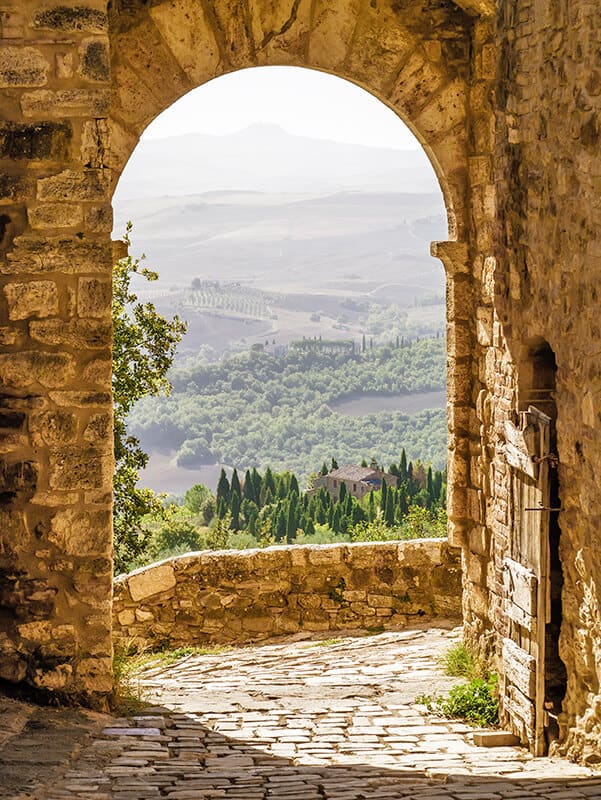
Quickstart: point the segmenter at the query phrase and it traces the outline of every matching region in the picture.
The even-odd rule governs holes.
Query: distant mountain
[[[291,135],[275,125],[257,124],[236,133],[218,136],[194,133],[171,138],[142,140],[129,161],[115,196],[115,206],[120,211],[130,199],[161,195],[178,196],[226,190],[246,190],[264,192],[321,194],[345,190],[382,192],[441,193],[434,172],[423,150],[408,151],[378,148]]]
[[[233,280],[276,291],[369,291],[384,283],[404,283],[409,298],[444,290],[441,264],[429,256],[429,242],[446,236],[445,217],[440,194],[375,192],[340,192],[330,195],[270,194],[239,192],[211,192],[186,196],[147,197],[116,206],[115,229],[117,235],[122,234],[127,219],[134,220],[133,252],[146,252],[150,265],[159,268],[162,285],[189,284],[193,278]]]

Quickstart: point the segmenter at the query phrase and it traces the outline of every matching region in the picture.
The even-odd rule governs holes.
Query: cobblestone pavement
[[[435,659],[458,633],[438,628],[386,633],[363,638],[344,638],[319,642],[295,641],[186,657],[174,664],[145,671],[140,683],[153,705],[133,719],[112,719],[80,752],[60,779],[28,796],[41,800],[148,800],[156,798],[175,800],[394,800],[405,798],[424,800],[542,800],[601,799],[601,775],[558,759],[533,759],[523,748],[476,748],[470,741],[471,728],[430,714],[414,704],[416,693],[446,690],[453,680],[442,676]]]

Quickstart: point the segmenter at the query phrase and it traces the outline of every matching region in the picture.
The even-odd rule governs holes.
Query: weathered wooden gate
[[[529,745],[535,755],[544,755],[547,748],[545,732],[548,723],[545,713],[545,640],[546,624],[550,618],[550,562],[549,545],[550,483],[549,477],[550,463],[555,457],[551,452],[551,418],[531,405],[526,412],[521,412],[518,427],[509,422],[505,423],[506,459],[512,469],[512,537],[510,555],[503,561],[504,609],[509,628],[502,644],[503,664],[500,689],[502,716],[513,732]]]

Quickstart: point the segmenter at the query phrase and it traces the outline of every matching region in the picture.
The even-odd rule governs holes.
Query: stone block
[[[51,490],[84,490],[105,488],[111,482],[113,470],[113,456],[104,455],[94,448],[89,447],[79,447],[63,448],[51,452],[49,475],[49,482]]]
[[[109,510],[89,511],[73,509],[66,509],[55,514],[52,519],[48,536],[48,540],[57,546],[60,550],[68,555],[91,556],[105,556],[111,554],[112,544],[111,515]]]
[[[484,730],[482,731],[474,731],[473,736],[473,741],[476,746],[489,748],[496,747],[514,747],[520,745],[520,738],[509,732],[500,730]]]
[[[77,307],[77,312],[80,317],[101,317],[110,316],[111,310],[112,289],[110,281],[93,278],[80,278],[78,282]]]
[[[14,387],[22,389],[33,386],[37,383],[49,388],[57,388],[63,386],[71,380],[75,373],[75,360],[73,355],[41,351],[26,351],[16,353],[0,354],[0,386]]]
[[[45,89],[23,93],[21,100],[21,109],[25,118],[42,118],[59,119],[83,117],[107,116],[110,110],[110,94],[108,90],[100,89],[66,89],[53,91]]]
[[[66,411],[48,411],[33,419],[31,425],[31,429],[33,433],[38,433],[45,444],[64,444],[72,442],[77,438],[78,430],[77,418],[73,413]]]
[[[133,609],[126,609],[118,613],[117,617],[120,625],[126,627],[133,625],[135,621],[135,614]]]
[[[9,319],[14,320],[26,319],[30,317],[44,318],[57,315],[59,311],[58,289],[54,281],[32,281],[25,283],[8,283],[3,290],[8,305]]]
[[[102,443],[112,436],[112,415],[108,414],[94,414],[90,419],[84,431],[84,439],[89,442],[94,443]]]
[[[132,599],[136,602],[176,587],[176,579],[172,564],[161,564],[150,568],[135,572],[129,575],[128,582],[129,589]]]
[[[103,39],[95,38],[85,39],[80,45],[79,51],[80,63],[78,72],[84,79],[94,82],[107,82],[109,79],[109,58],[107,42]]]
[[[106,199],[107,193],[107,182],[104,175],[96,169],[87,169],[82,171],[66,170],[56,175],[38,180],[37,200],[71,202],[75,200],[88,201],[94,201]]]
[[[51,392],[49,396],[51,401],[60,407],[73,406],[81,408],[87,408],[97,406],[110,406],[112,399],[109,392],[62,391],[64,392]]]
[[[40,50],[32,47],[2,46],[0,50],[0,88],[22,88],[44,86],[47,82],[47,74],[51,66]]]
[[[66,121],[56,122],[44,121],[26,124],[4,121],[0,125],[0,159],[18,160],[23,159],[33,160],[50,159],[59,161],[68,159],[73,134],[71,124]]]
[[[340,548],[327,545],[320,546],[311,546],[308,552],[308,559],[310,564],[318,566],[322,565],[339,564],[342,560],[342,553]]]
[[[109,276],[112,266],[112,259],[110,243],[83,239],[67,234],[60,237],[51,237],[38,234],[29,234],[15,238],[13,250],[7,254],[7,262],[0,265],[0,274],[61,272],[67,274],[96,273],[102,272]]]
[[[57,4],[36,12],[33,21],[33,28],[50,30],[60,32],[74,32],[78,31],[102,33],[108,29],[108,18],[106,13],[84,5],[72,6],[65,4]]]
[[[83,380],[87,383],[98,384],[102,386],[107,386],[111,383],[112,365],[111,360],[105,359],[92,359],[85,367],[83,373]]]
[[[51,202],[28,207],[28,217],[31,227],[38,230],[77,227],[81,226],[83,222],[83,209],[81,205],[66,203],[53,203]]]
[[[37,322],[31,322],[29,327],[31,338],[44,344],[55,346],[65,346],[81,350],[110,348],[112,341],[111,321],[85,320],[66,321],[58,319]]]

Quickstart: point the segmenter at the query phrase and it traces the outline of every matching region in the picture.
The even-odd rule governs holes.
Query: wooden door
[[[545,629],[550,616],[549,547],[550,491],[549,468],[552,419],[531,405],[527,412],[521,412],[518,427],[509,422],[505,424],[506,459],[512,469],[512,536],[510,554],[503,562],[504,609],[509,631],[502,644],[503,673],[500,686],[501,706],[513,732],[526,741],[535,755],[544,755],[547,748],[545,733]]]

